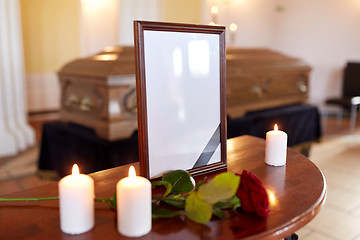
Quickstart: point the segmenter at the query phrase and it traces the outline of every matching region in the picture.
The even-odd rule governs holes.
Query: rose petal
[[[264,217],[268,216],[269,212],[268,206],[269,202],[267,193],[260,179],[250,172],[243,170],[242,175],[236,174],[241,176],[241,181],[239,187],[237,191],[237,195],[241,201],[241,205],[242,209],[246,212],[256,212],[260,216]]]

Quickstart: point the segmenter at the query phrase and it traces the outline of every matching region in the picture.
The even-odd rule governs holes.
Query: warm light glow
[[[101,2],[101,0],[82,0],[83,3],[90,4],[94,4],[100,2]]]
[[[72,175],[79,175],[80,173],[79,168],[77,164],[74,164],[72,168]]]
[[[219,9],[218,8],[217,6],[212,6],[211,9],[211,13],[214,14],[218,14]]]
[[[128,176],[131,180],[132,179],[136,178],[136,172],[134,166],[130,166],[129,169]]]
[[[231,23],[229,27],[230,29],[230,31],[235,32],[237,29],[237,25],[235,23]]]
[[[269,201],[271,205],[276,205],[277,201],[275,194],[275,193],[269,190],[266,192],[268,193]]]
[[[235,149],[235,144],[233,140],[229,139],[229,141],[228,139],[226,143],[227,151],[231,151]]]
[[[103,13],[108,13],[112,16],[112,9],[116,9],[117,3],[116,5],[116,0],[82,0],[81,3],[81,11],[83,15],[82,17],[84,21],[86,21],[89,27],[93,25],[89,24],[98,22],[94,20],[98,20],[101,21],[102,18],[107,17],[103,15],[105,14]],[[100,28],[98,27],[101,26],[96,24],[95,29]]]
[[[274,131],[278,131],[278,125],[276,123],[274,126]]]
[[[109,61],[116,60],[118,56],[115,54],[102,54],[94,56],[94,59],[101,61]]]
[[[114,46],[108,46],[104,48],[104,52],[114,52],[116,49],[116,47]]]
[[[210,21],[208,25],[216,26],[215,25],[217,24],[215,22],[211,21],[211,23]]]

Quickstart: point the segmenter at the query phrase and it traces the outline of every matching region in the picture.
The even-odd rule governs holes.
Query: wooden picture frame
[[[225,67],[226,63],[225,54],[225,26],[216,26],[140,21],[134,21],[134,31],[136,58],[136,73],[139,145],[140,174],[150,179],[158,178],[167,171],[180,169],[187,170],[194,176],[227,168],[226,155],[226,104]]]

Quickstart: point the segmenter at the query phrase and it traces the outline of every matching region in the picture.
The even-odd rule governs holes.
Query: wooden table
[[[234,239],[238,238],[245,239],[280,239],[290,235],[313,219],[317,214],[325,201],[326,193],[326,184],[323,174],[310,160],[293,150],[288,149],[287,167],[274,167],[268,166],[264,163],[265,151],[265,140],[249,136],[242,136],[228,140],[228,172],[241,173],[245,169],[257,175],[262,181],[269,194],[270,200],[270,214],[268,218],[263,219],[253,214],[244,213],[234,216],[226,215],[225,219],[219,220],[215,218],[205,225],[195,223],[181,216],[169,219],[161,219],[153,220],[152,231],[140,239]],[[116,225],[116,212],[101,203],[96,203],[95,220],[95,227],[87,233],[73,236],[62,233],[59,224],[59,216],[58,199],[38,202],[22,202],[0,203],[0,239],[80,239],[84,240],[93,239],[128,239],[118,233]],[[111,197],[114,192],[117,181],[127,175],[128,165],[123,166],[91,174],[95,181],[96,196],[100,198]],[[44,186],[12,194],[6,197],[42,197],[58,195],[57,183],[51,183]],[[134,165],[138,169],[138,162]]]

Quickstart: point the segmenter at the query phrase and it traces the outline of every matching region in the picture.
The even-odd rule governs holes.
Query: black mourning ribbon
[[[207,144],[197,160],[194,165],[193,168],[195,168],[207,165],[213,155],[220,143],[220,123],[217,128]]]

